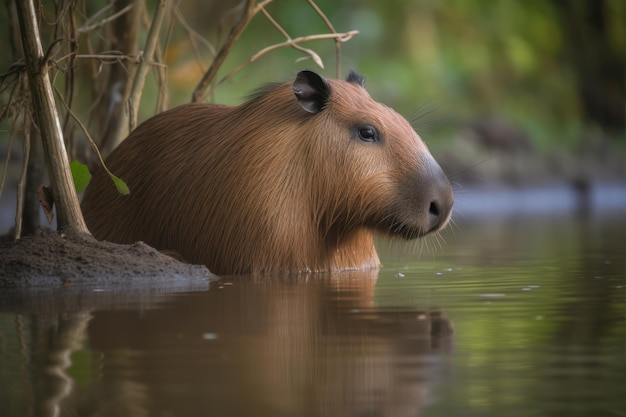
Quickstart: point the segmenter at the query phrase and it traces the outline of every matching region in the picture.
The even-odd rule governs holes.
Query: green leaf
[[[114,183],[118,192],[123,195],[127,195],[131,193],[130,192],[129,188],[125,182],[120,178],[116,176],[110,172],[107,172]]]
[[[76,191],[78,193],[82,192],[85,188],[91,179],[91,175],[86,165],[76,160],[75,160],[70,163],[70,167],[72,176]]]

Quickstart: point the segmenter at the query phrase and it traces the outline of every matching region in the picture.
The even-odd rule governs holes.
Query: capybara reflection
[[[119,195],[105,171],[96,172],[85,192],[82,205],[87,225],[96,238],[124,243],[141,240],[159,249],[176,251],[189,262],[205,264],[213,272],[219,274],[262,273],[281,271],[329,271],[378,267],[379,261],[373,242],[374,231],[411,240],[439,230],[448,222],[453,202],[452,188],[446,176],[408,122],[393,110],[373,100],[365,90],[363,77],[351,71],[346,80],[328,79],[312,71],[300,71],[294,82],[268,85],[240,106],[191,103],[156,115],[139,126],[107,159],[108,168],[128,183],[131,195]]]

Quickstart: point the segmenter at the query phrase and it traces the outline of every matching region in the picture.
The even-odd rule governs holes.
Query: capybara
[[[84,194],[82,207],[87,225],[95,238],[128,244],[140,240],[158,249],[174,251],[188,262],[205,264],[215,274],[264,273],[282,271],[330,271],[378,267],[380,263],[373,242],[374,231],[411,240],[439,230],[448,222],[453,202],[453,193],[447,177],[408,122],[392,109],[373,100],[364,88],[364,78],[351,70],[346,80],[328,79],[312,71],[305,70],[298,73],[294,82],[267,85],[239,106],[191,103],[160,113],[141,124],[105,161],[109,169],[128,183],[130,195],[120,195],[104,170],[96,171]]]

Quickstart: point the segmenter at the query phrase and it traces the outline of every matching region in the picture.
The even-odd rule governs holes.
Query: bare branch
[[[147,38],[145,47],[142,58],[139,63],[135,76],[128,101],[129,109],[129,130],[132,131],[137,124],[138,112],[138,108],[146,76],[148,69],[148,65],[152,58],[158,39],[162,21],[166,10],[169,4],[169,0],[160,0],[157,4],[154,14],[153,19]]]
[[[322,19],[332,33],[337,33],[334,27],[330,21],[320,8],[317,5],[313,0],[307,0],[310,5],[315,11]],[[341,42],[335,38],[336,62],[336,77],[339,78],[341,77]]]
[[[218,82],[209,90],[208,94],[212,94],[213,90],[244,68],[264,55],[274,50],[285,47],[291,47],[295,44],[318,40],[331,39],[335,39],[342,43],[348,41],[360,32],[355,30],[344,33],[336,33],[320,34],[300,37],[292,39],[276,44],[267,47],[258,52],[250,58],[229,73]]]
[[[316,64],[322,68],[325,68],[322,60],[317,53],[315,53],[312,49],[306,48],[294,43],[289,46],[308,55]],[[264,15],[270,22],[273,26],[279,30],[288,41],[293,41],[289,35],[267,11],[265,8],[261,8],[261,10]]]
[[[215,57],[210,67],[205,73],[193,92],[191,102],[199,102],[208,96],[207,91],[210,85],[216,76],[219,69],[225,60],[230,51],[250,21],[263,5],[267,4],[272,0],[266,0],[255,7],[255,0],[246,0],[246,2],[240,18],[232,28],[226,40]]]
[[[61,128],[48,72],[49,68],[48,62],[41,60],[44,56],[35,9],[32,0],[17,0],[16,4],[17,12],[21,30],[23,46],[34,112],[41,135],[52,184],[53,192],[57,209],[57,223],[59,228],[69,227],[83,233],[89,233],[81,212],[70,171],[67,153],[64,146],[63,135]]]
[[[165,58],[164,60],[163,48],[167,49],[167,46],[171,37],[174,19],[170,19],[168,24],[163,42],[163,46],[157,42],[154,54],[155,62],[151,63],[153,68],[153,72],[156,79],[158,90],[158,94],[155,107],[155,112],[156,114],[160,113],[166,109],[169,98],[169,91],[167,85],[167,73],[168,69],[166,64],[164,64]],[[145,27],[149,28],[150,24],[147,12],[143,12],[142,15],[143,23]],[[166,14],[171,16],[171,12]]]
[[[274,0],[263,0],[265,1],[261,1],[253,10],[253,15],[255,15],[263,8],[268,4],[272,2]]]
[[[174,7],[174,15],[176,19],[183,28],[187,33],[195,52],[197,55],[197,51],[196,40],[202,45],[214,56],[218,53],[210,42],[191,27],[185,18],[180,11],[178,7]]]
[[[309,4],[324,21],[332,33],[306,36],[292,39],[289,35],[271,15],[265,10],[265,6],[273,0],[263,0],[254,7],[252,0],[247,0],[245,10],[237,23],[232,29],[227,40],[218,53],[211,66],[206,72],[192,95],[192,102],[200,101],[212,93],[219,85],[262,56],[276,49],[284,47],[290,47],[305,53],[320,67],[324,68],[323,61],[316,52],[311,49],[300,46],[299,44],[315,40],[334,39],[336,46],[337,76],[339,77],[341,72],[340,55],[340,44],[351,39],[359,31],[351,31],[339,34],[329,20],[313,0],[308,0]],[[229,73],[214,85],[210,86],[225,58],[236,41],[250,21],[258,12],[262,12],[272,25],[285,37],[286,41],[266,47],[254,55]]]
[[[129,12],[133,7],[132,3],[124,8],[112,15],[97,22],[92,24],[90,23],[95,16],[98,15],[105,10],[110,8],[112,6],[109,5],[104,8],[95,15],[84,25],[77,29],[77,32],[81,34],[90,32],[95,30],[107,24]]]
[[[114,2],[111,2],[105,6],[93,15],[92,17],[88,18],[83,27],[90,25],[92,25],[94,21],[95,21],[108,12],[114,6]]]
[[[7,176],[8,168],[11,157],[11,152],[14,139],[14,132],[13,129],[9,138],[9,142],[8,144],[5,162],[3,168],[2,174],[0,176],[0,195],[2,195],[6,178]],[[16,112],[13,123],[17,120],[18,115]]]
[[[31,130],[29,121],[27,121],[30,116],[27,112],[23,112],[24,137],[23,150],[22,168],[17,189],[17,202],[15,222],[14,237],[15,240],[20,239],[22,232],[22,221],[25,196],[25,192],[27,180],[27,174],[30,156],[31,142]]]
[[[77,124],[87,139],[98,158],[99,161],[102,168],[110,175],[112,174],[110,170],[107,167],[105,163],[101,153],[97,145],[89,133],[87,128],[61,98],[61,101],[70,116]]]
[[[99,54],[82,54],[76,55],[76,58],[81,59],[94,59],[103,61],[108,62],[129,61],[132,63],[138,63],[141,61],[141,57],[138,55],[128,55],[118,51],[112,51],[108,52],[104,52]]]

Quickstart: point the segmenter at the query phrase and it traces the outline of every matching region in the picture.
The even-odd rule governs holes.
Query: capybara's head
[[[104,171],[96,172],[85,192],[82,205],[88,227],[97,238],[126,243],[142,240],[156,248],[174,251],[189,262],[202,263],[217,274],[252,273],[280,271],[321,271],[377,267],[380,263],[373,244],[373,231],[411,240],[442,229],[448,221],[453,203],[451,185],[425,145],[406,120],[391,109],[373,100],[365,90],[363,78],[352,71],[346,80],[327,79],[312,71],[301,71],[293,82],[269,85],[241,105],[233,107],[209,104],[187,104],[162,113],[141,124],[106,160],[110,170],[127,182],[131,191],[129,196],[119,196]]]
[[[302,133],[310,129],[309,138],[298,138],[310,142],[309,162],[318,209],[325,217],[320,224],[330,228],[337,227],[347,231],[356,226],[364,226],[389,235],[412,239],[440,230],[448,221],[453,203],[453,194],[449,180],[429,152],[427,147],[408,122],[394,110],[373,100],[364,88],[364,78],[351,71],[346,81],[328,80],[311,71],[301,71],[293,84],[293,91],[303,110],[309,114]]]

